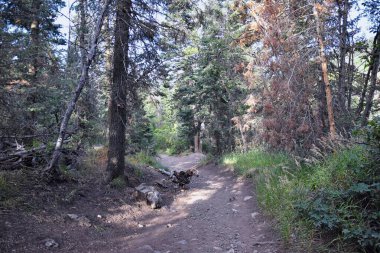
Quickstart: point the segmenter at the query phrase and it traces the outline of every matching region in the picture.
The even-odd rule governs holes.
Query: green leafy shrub
[[[380,252],[380,192],[378,130],[379,123],[372,123],[362,132],[367,138],[367,145],[348,145],[325,156],[318,162],[297,168],[290,158],[283,154],[268,153],[258,150],[254,150],[244,154],[232,154],[224,156],[223,163],[234,168],[239,173],[245,175],[253,170],[253,174],[256,184],[258,200],[265,210],[277,220],[278,228],[286,242],[292,242],[294,237],[301,246],[311,249],[315,247],[313,238],[318,234],[327,240],[331,240],[329,252],[334,251],[334,246],[357,245],[350,248],[353,252]]]

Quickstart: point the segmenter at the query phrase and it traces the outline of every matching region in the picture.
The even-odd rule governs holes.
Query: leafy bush
[[[316,246],[311,244],[316,233],[324,236],[325,240],[332,240],[330,246],[347,245],[357,245],[352,248],[355,253],[359,250],[363,252],[380,252],[380,192],[379,159],[380,121],[372,122],[361,133],[365,135],[367,140],[367,145],[348,145],[322,158],[319,162],[297,168],[286,155],[268,153],[258,150],[254,150],[244,154],[233,154],[227,155],[222,159],[225,165],[233,166],[235,170],[241,174],[246,174],[254,169],[258,200],[265,210],[277,220],[279,229],[284,239],[289,242],[295,237],[302,246],[311,248]]]
[[[178,154],[188,149],[189,145],[185,138],[181,138],[179,135],[178,123],[174,123],[173,125],[166,124],[168,123],[163,123],[161,126],[154,129],[153,136],[154,139],[156,144],[156,149],[171,155],[172,154]]]

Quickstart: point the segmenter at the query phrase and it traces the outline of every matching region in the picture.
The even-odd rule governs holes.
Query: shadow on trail
[[[253,217],[251,213],[257,213],[258,209],[251,184],[247,184],[244,180],[235,177],[231,171],[211,165],[199,168],[199,177],[194,177],[190,184],[190,189],[186,191],[168,192],[163,191],[166,205],[162,209],[152,210],[143,202],[136,202],[131,195],[133,190],[129,188],[122,190],[111,189],[98,184],[84,186],[84,195],[69,205],[60,203],[61,196],[53,196],[56,200],[43,206],[43,200],[39,209],[28,212],[9,213],[0,217],[0,222],[9,221],[11,225],[0,235],[0,240],[2,252],[122,252],[132,253],[149,252],[189,253],[194,252],[225,252],[232,249],[236,252],[283,252],[270,226],[259,213]],[[71,213],[85,216],[90,220],[91,226],[82,226],[66,217]],[[194,164],[194,161],[182,161],[175,158],[173,164],[163,164],[171,169],[175,166],[186,169]],[[56,248],[47,248],[42,241],[47,238],[52,238],[60,245]],[[251,200],[243,201],[247,195],[252,196]],[[268,244],[254,244],[257,242],[271,242]]]

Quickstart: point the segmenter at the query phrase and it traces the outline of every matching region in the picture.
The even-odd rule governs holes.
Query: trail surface
[[[150,249],[159,252],[184,252],[188,253],[219,252],[269,253],[284,252],[281,248],[281,243],[275,235],[270,224],[260,213],[253,190],[253,186],[245,180],[237,177],[230,170],[221,168],[214,165],[209,165],[199,169],[199,177],[193,178],[190,189],[177,195],[172,204],[158,216],[147,218],[144,222],[152,225],[136,237],[129,240],[131,247],[148,253]],[[191,154],[186,156],[178,157],[161,155],[160,163],[172,170],[187,169],[197,164],[204,157],[200,154]]]
[[[114,189],[104,185],[102,181],[105,165],[99,165],[93,175],[89,175],[90,171],[77,183],[48,186],[41,186],[36,182],[31,182],[24,192],[14,204],[15,208],[0,209],[0,252],[77,252],[106,253],[110,252],[125,253],[205,253],[209,252],[236,253],[284,253],[282,245],[273,229],[273,225],[260,213],[251,181],[236,177],[232,171],[210,164],[199,169],[199,176],[192,179],[189,190],[180,191],[173,186],[159,189],[163,193],[164,205],[161,209],[152,210],[144,201],[137,201],[133,196],[133,188]],[[180,157],[161,155],[158,161],[172,170],[185,170],[194,166],[204,157],[200,153]],[[141,171],[140,181],[153,185],[166,177],[151,168]]]

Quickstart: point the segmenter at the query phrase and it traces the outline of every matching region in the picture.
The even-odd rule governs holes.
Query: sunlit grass
[[[226,155],[222,158],[222,163],[227,166],[233,167],[236,172],[242,175],[248,175],[254,177],[258,200],[263,209],[277,221],[277,228],[286,242],[290,242],[296,237],[299,245],[307,250],[313,248],[313,239],[316,233],[316,230],[311,221],[300,217],[296,206],[300,203],[307,203],[312,201],[309,197],[322,190],[326,190],[332,193],[335,191],[346,190],[356,181],[361,179],[361,174],[358,170],[363,160],[363,149],[360,147],[351,147],[333,153],[325,159],[314,165],[308,166],[297,167],[291,157],[281,153],[274,153],[266,152],[260,149],[252,150],[246,153],[234,153]],[[347,202],[342,204],[347,206],[352,203]],[[356,215],[352,212],[352,219]],[[362,178],[365,179],[365,173]]]
[[[129,162],[133,165],[137,166],[142,165],[148,165],[157,169],[167,169],[158,162],[157,161],[155,157],[145,152],[138,152],[138,153],[131,155],[127,157],[128,162]]]
[[[222,163],[228,166],[232,166],[238,173],[243,174],[247,172],[261,168],[269,168],[277,166],[286,166],[290,160],[288,156],[284,154],[280,153],[269,153],[259,149],[255,149],[245,153],[233,153],[226,155],[222,158]]]

